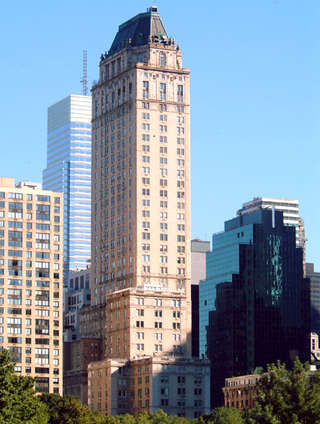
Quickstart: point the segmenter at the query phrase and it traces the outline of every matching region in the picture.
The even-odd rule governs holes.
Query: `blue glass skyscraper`
[[[43,188],[64,193],[64,263],[65,279],[67,277],[69,270],[85,269],[91,256],[91,96],[71,95],[49,107],[48,112],[47,168],[43,172]]]

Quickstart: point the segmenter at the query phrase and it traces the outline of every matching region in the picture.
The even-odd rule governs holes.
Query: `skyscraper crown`
[[[160,15],[156,6],[151,6],[145,13],[141,13],[120,25],[117,33],[110,49],[107,55],[112,55],[118,52],[123,48],[129,45],[132,47],[136,47],[145,45],[151,42],[155,43],[170,44],[174,42],[172,39],[168,39],[166,31],[162,23]]]

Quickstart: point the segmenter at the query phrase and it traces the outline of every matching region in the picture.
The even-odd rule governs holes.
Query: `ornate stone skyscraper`
[[[189,70],[182,68],[182,54],[174,40],[168,37],[156,8],[152,7],[145,13],[140,14],[121,25],[109,52],[101,57],[99,82],[93,87],[93,105],[92,228],[92,297],[94,304],[104,303],[107,295],[107,313],[109,317],[106,329],[107,357],[136,357],[156,353],[190,354],[190,197],[189,140]],[[119,306],[119,312],[111,312]],[[137,332],[142,334],[137,340]],[[153,342],[145,343],[146,338]]]
[[[151,384],[156,358],[160,369],[166,363],[175,368],[176,362],[191,357],[190,206],[190,133],[189,70],[182,67],[182,56],[179,46],[167,35],[156,7],[152,7],[121,25],[109,51],[101,56],[99,80],[92,89],[93,108],[92,173],[92,304],[97,306],[105,304],[106,318],[105,330],[102,335],[105,345],[105,358],[135,361],[132,367],[139,369],[137,362],[150,359],[151,363],[145,366]],[[189,397],[187,414],[185,400],[177,400],[176,395],[186,398],[186,387],[175,389],[176,381],[172,386],[172,406],[168,400],[169,387],[161,389],[145,387],[142,397],[137,393],[132,404],[135,412],[145,407],[152,410],[161,407],[175,412],[194,416],[194,405],[198,415],[206,411],[207,402],[194,403],[194,392]],[[89,378],[89,405],[99,408],[99,395],[92,396],[97,386],[93,368]],[[188,379],[182,374],[178,381],[184,385]],[[105,407],[107,411],[119,411],[119,407]],[[193,388],[193,371],[187,371]]]

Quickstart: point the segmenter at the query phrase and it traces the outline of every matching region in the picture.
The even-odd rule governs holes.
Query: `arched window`
[[[160,66],[165,66],[166,62],[166,57],[165,53],[161,52],[160,53]]]

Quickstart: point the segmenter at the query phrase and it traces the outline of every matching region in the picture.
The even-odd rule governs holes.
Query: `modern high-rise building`
[[[24,181],[15,186],[13,178],[0,177],[0,348],[8,349],[15,364],[15,373],[35,377],[35,388],[37,392],[50,392],[62,394],[63,344],[62,311],[63,295],[63,277],[62,273],[63,263],[62,232],[63,220],[63,194],[40,189],[42,185]]]
[[[261,197],[255,197],[254,199],[243,204],[242,208],[238,210],[237,214],[242,215],[246,213],[250,213],[257,210],[261,208],[266,209],[272,209],[273,206],[275,209],[283,212],[283,221],[284,225],[288,225],[296,227],[296,241],[297,247],[301,247],[304,248],[306,239],[303,219],[299,215],[299,200],[293,200],[277,198]]]
[[[197,239],[193,239],[191,242],[191,288],[192,310],[192,357],[199,357],[199,282],[206,279],[206,253],[210,251],[210,242]]]
[[[68,281],[68,274],[70,270],[86,269],[91,255],[91,112],[92,108],[91,101],[91,96],[75,95],[71,95],[49,107],[48,114],[47,168],[43,172],[43,188],[64,193],[64,278],[66,286]]]
[[[303,248],[296,248],[296,235],[294,227],[284,225],[281,211],[260,209],[251,213],[247,213],[225,222],[225,231],[212,236],[212,252],[207,254],[207,280],[200,282],[200,312],[201,348],[211,361],[212,369],[213,406],[223,402],[222,390],[225,378],[252,373],[256,367],[264,367],[268,364],[279,360],[288,364],[297,356],[303,361],[310,360],[310,303],[309,280],[303,278]]]
[[[92,88],[93,109],[92,180],[92,262],[91,295],[93,306],[106,305],[106,324],[102,336],[105,342],[105,358],[121,363],[119,359],[134,361],[156,357],[164,364],[167,357],[169,367],[174,359],[188,358],[184,366],[192,366],[191,353],[191,305],[190,196],[190,135],[189,70],[182,67],[182,54],[179,46],[167,35],[156,7],[152,7],[145,12],[138,15],[121,25],[109,51],[101,57],[99,81]],[[138,384],[123,389],[120,402],[135,411],[152,411],[161,405],[167,412],[195,417],[208,411],[209,404],[202,396],[208,376],[206,363],[196,391],[188,385],[185,377],[179,381],[179,392],[170,394],[169,380],[164,380],[142,392]],[[89,390],[88,402],[90,406],[111,413],[106,400],[95,403],[94,393]],[[89,389],[101,385],[96,374],[89,375]],[[159,403],[152,402],[156,390],[159,395]],[[119,388],[111,394],[116,401]]]

